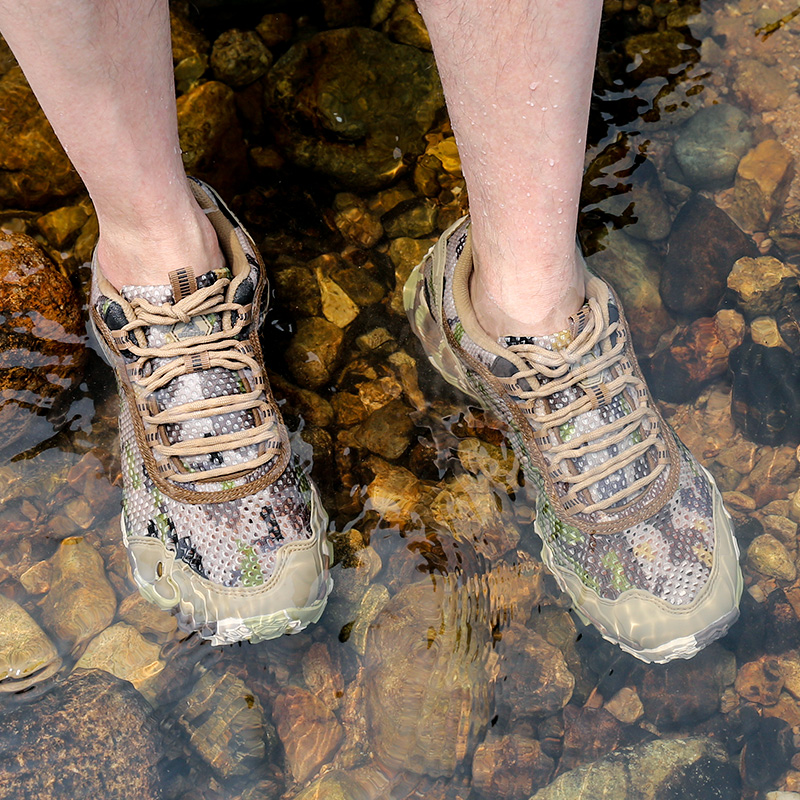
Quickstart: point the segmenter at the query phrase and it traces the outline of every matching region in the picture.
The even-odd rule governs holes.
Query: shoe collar
[[[455,265],[452,280],[452,290],[456,313],[466,336],[481,348],[494,357],[494,361],[487,365],[491,371],[495,371],[499,358],[508,363],[502,366],[503,373],[525,370],[531,368],[528,362],[510,350],[503,343],[507,337],[495,340],[485,332],[477,318],[470,296],[469,288],[470,280],[474,267],[471,233],[471,226],[468,230],[463,250]],[[584,267],[586,280],[585,287],[587,299],[591,297],[596,299],[604,316],[608,316],[608,310],[613,298],[607,284],[589,271],[582,254],[578,248],[577,255]],[[588,321],[589,307],[585,305],[570,318],[569,338],[575,338],[585,327]],[[540,344],[539,337],[530,337],[533,344]],[[609,321],[604,319],[605,325]]]

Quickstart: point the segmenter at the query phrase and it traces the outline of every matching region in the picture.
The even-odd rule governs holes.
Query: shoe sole
[[[722,637],[739,617],[738,603],[743,589],[743,578],[738,566],[739,552],[730,517],[723,505],[716,484],[708,471],[700,465],[713,488],[715,499],[715,514],[719,514],[719,522],[727,528],[717,539],[716,546],[725,546],[726,552],[715,551],[720,557],[715,559],[712,574],[702,594],[692,606],[699,605],[722,583],[721,592],[733,601],[721,604],[727,609],[703,626],[700,631],[678,636],[654,647],[644,647],[629,639],[620,631],[613,631],[581,608],[593,594],[575,575],[556,565],[554,555],[539,527],[538,516],[533,528],[542,542],[542,560],[554,576],[561,590],[573,598],[575,614],[586,624],[594,626],[606,640],[646,663],[664,663],[676,658],[690,658],[710,643]],[[404,286],[403,301],[412,330],[420,341],[430,363],[445,380],[465,394],[494,416],[496,412],[476,393],[467,388],[471,385],[457,357],[450,348],[428,306],[422,286],[424,279],[422,268],[428,258],[436,256],[437,241],[412,271]],[[635,607],[638,614],[667,610],[667,604],[639,591],[627,591],[622,601],[600,601],[599,605],[611,605]],[[461,223],[460,219],[440,237],[442,243]],[[513,438],[508,438],[518,458],[523,463],[523,454],[517,451]],[[735,563],[734,575],[723,567],[724,563]],[[678,618],[686,616],[687,612],[675,611],[667,611]],[[525,472],[536,483],[540,482],[538,475]]]
[[[311,495],[311,518],[312,536],[309,540],[283,545],[276,553],[276,568],[264,586],[234,589],[214,583],[202,577],[183,562],[175,559],[176,554],[158,539],[147,536],[128,536],[123,514],[120,519],[123,542],[128,552],[132,575],[140,593],[146,599],[165,611],[173,611],[182,630],[197,633],[215,645],[228,644],[245,640],[254,643],[300,632],[320,619],[334,585],[328,568],[333,558],[333,548],[326,535],[328,520],[315,486],[307,474]],[[263,601],[266,595],[276,591],[276,573],[281,565],[280,578],[297,593],[304,594],[303,584],[308,584],[308,603],[300,605],[286,604],[266,613],[231,614],[232,607],[253,605]],[[89,314],[87,333],[104,361],[112,367],[118,359],[108,348]],[[153,563],[161,574],[155,582],[142,575],[134,548],[146,550],[146,561]],[[239,221],[212,189],[210,197],[246,232]],[[312,562],[316,577],[309,578],[308,563],[295,570],[290,562]],[[167,597],[158,591],[157,584],[172,589]],[[257,324],[260,329],[266,319],[266,307]]]

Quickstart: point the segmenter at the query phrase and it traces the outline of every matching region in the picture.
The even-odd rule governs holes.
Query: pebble
[[[793,581],[796,576],[796,567],[782,543],[771,534],[765,533],[755,538],[750,545],[747,552],[747,562],[750,567],[765,576],[787,581]]]
[[[628,724],[633,724],[643,715],[644,711],[641,701],[635,688],[629,687],[624,687],[605,703],[604,708],[617,719],[621,722]]]
[[[286,350],[285,357],[290,370],[299,384],[305,388],[315,389],[329,381],[340,354],[344,336],[341,328],[325,319],[313,317],[299,320],[296,333]]]
[[[528,796],[549,781],[555,766],[553,760],[543,753],[539,742],[523,736],[513,734],[489,739],[477,747],[472,763],[473,786],[487,797],[509,800]]]
[[[751,318],[768,315],[781,304],[785,290],[782,281],[787,278],[798,278],[800,273],[794,265],[786,264],[771,256],[763,256],[755,258],[745,257],[737,260],[727,279],[728,288],[734,293],[741,309]]]
[[[778,660],[774,657],[764,656],[759,659],[742,665],[736,677],[735,688],[739,695],[745,699],[763,706],[773,705],[778,702],[785,680]]]

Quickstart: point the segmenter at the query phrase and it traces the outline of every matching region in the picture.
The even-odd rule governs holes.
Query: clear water
[[[796,440],[755,442],[730,420],[731,374],[724,368],[678,403],[664,403],[665,414],[726,491],[737,525],[746,580],[741,619],[729,635],[693,661],[664,667],[641,665],[581,625],[540,563],[527,491],[499,424],[468,404],[429,368],[402,315],[391,310],[395,278],[387,237],[368,250],[344,244],[332,223],[335,191],[325,178],[286,166],[261,176],[235,203],[276,272],[274,310],[266,348],[296,452],[309,464],[329,509],[336,554],[330,607],[319,624],[300,635],[261,645],[215,648],[177,630],[172,619],[136,599],[119,533],[121,483],[112,374],[90,348],[81,384],[50,422],[43,422],[6,449],[0,470],[0,593],[32,617],[10,612],[0,651],[35,672],[38,658],[59,666],[27,687],[12,675],[0,684],[0,797],[145,797],[133,773],[163,798],[417,798],[451,800],[529,797],[566,772],[628,747],[708,735],[725,755],[698,761],[679,781],[684,797],[754,797],[758,791],[800,791],[800,771],[793,768],[800,693],[800,592],[790,571],[771,576],[744,557],[754,537],[772,531],[792,568],[798,549],[790,498],[798,491]],[[670,220],[692,191],[676,180],[669,151],[696,109],[723,100],[745,109],[753,145],[775,138],[792,157],[800,154],[792,119],[800,119],[798,20],[761,42],[753,30],[792,11],[792,2],[704,2],[688,37],[677,16],[688,7],[679,3],[607,3],[590,131],[582,236],[590,254],[612,240],[661,270],[669,239],[658,235],[659,212]],[[306,309],[277,274],[332,252],[368,273],[380,298],[365,304],[348,325],[340,363],[315,397],[298,392],[283,353]],[[79,701],[73,721],[58,715],[58,699],[87,663],[132,681],[138,717],[118,720]],[[363,416],[390,403],[401,403],[414,427],[384,425],[379,434],[405,437],[400,457],[381,459],[364,446]],[[643,354],[696,316],[638,313]],[[440,172],[438,233],[459,212],[464,182]],[[657,286],[658,274],[617,269],[622,295],[650,310],[646,286]],[[0,228],[39,236],[37,213],[0,209]],[[677,61],[647,73],[647,54],[681,30]],[[757,249],[790,264],[794,257],[763,224],[752,236]],[[259,20],[244,6],[239,20],[203,11],[209,33]],[[760,380],[763,395],[798,394],[789,372]],[[777,202],[772,224],[799,205],[800,185],[794,179]],[[68,247],[60,259],[77,288],[86,284],[86,270]],[[660,34],[638,55],[623,56],[627,37],[649,32]],[[156,757],[121,747],[125,727],[151,744]],[[362,402],[357,420],[330,408],[344,392]],[[703,193],[728,210],[736,198],[729,182]],[[771,69],[752,84],[741,77],[745,58]],[[650,169],[662,178],[656,204],[640,189]],[[270,144],[258,112],[246,113],[245,130]],[[70,555],[78,560],[65,585],[52,566]],[[24,738],[30,720],[42,727],[38,745]],[[298,39],[321,22],[313,13],[300,23]],[[419,189],[410,170],[399,184],[418,197]],[[451,135],[440,123],[428,144]],[[705,343],[689,361],[701,362],[711,346]],[[101,766],[93,772],[74,748]],[[58,758],[75,752],[72,767]]]

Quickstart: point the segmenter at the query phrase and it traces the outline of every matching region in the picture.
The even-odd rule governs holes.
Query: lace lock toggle
[[[602,378],[602,373],[597,374],[586,378],[577,383],[583,389],[590,400],[592,410],[596,410],[601,407],[609,404],[613,398]]]

